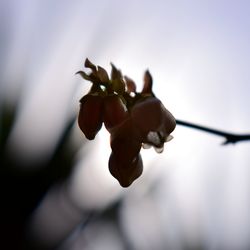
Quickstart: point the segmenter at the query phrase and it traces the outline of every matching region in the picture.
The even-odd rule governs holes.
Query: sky
[[[136,81],[139,90],[142,86],[143,73],[146,69],[150,69],[154,82],[154,92],[176,118],[231,132],[249,133],[250,127],[249,95],[250,63],[250,3],[246,1],[206,1],[170,1],[131,1],[98,1],[0,0],[0,51],[1,55],[0,64],[1,79],[0,88],[0,99],[6,98],[10,102],[20,96],[18,117],[9,142],[9,149],[20,153],[16,156],[25,161],[47,160],[55,146],[66,119],[79,111],[79,99],[88,92],[89,85],[74,73],[84,69],[83,64],[86,57],[110,71],[110,62],[114,63],[123,73]],[[158,249],[166,243],[177,249],[182,249],[178,244],[181,238],[191,242],[202,241],[208,249],[244,249],[250,246],[249,154],[250,144],[246,142],[233,145],[221,146],[223,139],[197,131],[178,126],[173,133],[174,139],[168,143],[162,154],[156,154],[152,149],[143,151],[145,170],[143,176],[128,190],[123,190],[108,172],[107,163],[110,151],[108,135],[103,128],[95,142],[87,142],[93,153],[89,155],[88,163],[81,163],[81,152],[77,155],[75,171],[72,175],[70,191],[75,201],[79,206],[91,208],[102,207],[123,194],[125,198],[122,216],[126,230],[138,249],[153,249],[148,245],[140,245],[138,240],[133,240],[133,230],[142,234],[135,234],[142,239],[152,236],[152,242],[159,244]],[[157,190],[153,195],[144,197],[151,184],[157,182]],[[76,126],[74,137],[78,140],[87,141]],[[162,236],[150,234],[149,228],[160,227]],[[157,209],[159,218],[148,216],[153,209]],[[139,207],[149,212],[143,214],[135,204],[141,200]],[[141,228],[142,222],[147,222],[150,226]]]

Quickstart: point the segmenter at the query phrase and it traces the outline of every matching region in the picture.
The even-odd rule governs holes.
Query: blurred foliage
[[[80,146],[72,145],[69,139],[76,120],[75,116],[68,120],[65,125],[51,158],[45,163],[36,162],[26,170],[23,161],[21,164],[15,157],[15,155],[10,155],[7,150],[8,139],[12,128],[15,122],[18,111],[18,105],[8,105],[5,101],[1,107],[0,119],[1,125],[0,141],[1,145],[0,157],[0,195],[1,199],[0,214],[0,219],[1,223],[0,230],[0,246],[4,249],[33,249],[33,245],[29,245],[25,232],[28,219],[41,200],[53,185],[64,181],[68,178],[73,168],[74,161],[74,157]],[[128,249],[132,249],[123,233],[118,218],[122,199],[118,199],[117,201],[101,211],[97,212],[91,211],[87,219],[81,226],[82,231],[87,226],[90,221],[111,221],[117,230],[122,236],[123,240],[123,244]]]
[[[21,245],[25,250],[24,241],[24,233],[25,223],[28,217],[51,186],[55,183],[65,180],[69,175],[73,166],[73,158],[78,148],[77,147],[69,146],[69,140],[70,134],[75,123],[75,117],[68,120],[60,137],[50,160],[45,163],[36,162],[28,168],[30,170],[25,169],[24,162],[21,163],[15,159],[15,155],[10,155],[6,149],[7,142],[18,111],[18,105],[8,105],[7,102],[3,102],[1,107],[0,120],[1,124],[0,143],[0,192],[1,202],[0,211],[1,229],[0,233],[1,237],[1,246],[6,245],[6,249],[20,249]]]
[[[79,145],[72,146],[69,139],[76,120],[75,116],[68,120],[65,125],[51,158],[45,163],[36,162],[33,166],[29,166],[28,171],[15,157],[15,155],[10,155],[7,150],[8,140],[12,128],[15,122],[18,111],[18,101],[13,105],[6,104],[8,102],[3,102],[1,107],[0,120],[0,127],[1,131],[0,136],[0,190],[1,203],[0,210],[0,219],[1,223],[0,230],[1,239],[0,243],[1,249],[35,249],[27,242],[25,231],[29,217],[42,199],[53,185],[64,181],[68,178],[73,168],[75,154],[79,149]],[[79,225],[81,234],[90,223],[101,222],[111,222],[121,239],[122,248],[128,250],[133,250],[135,249],[124,229],[120,217],[120,213],[123,202],[123,198],[121,197],[101,211],[89,211],[89,217]],[[182,242],[183,249],[194,250],[199,250],[204,249],[202,243],[198,246],[189,246],[189,242]],[[70,233],[74,234],[74,230]]]

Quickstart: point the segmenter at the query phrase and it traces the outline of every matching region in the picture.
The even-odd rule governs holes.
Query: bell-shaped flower
[[[101,129],[102,125],[103,117],[102,119],[103,103],[103,99],[101,96],[93,94],[86,94],[80,101],[80,109],[78,117],[78,124],[80,128],[88,140],[93,140],[100,129]]]
[[[130,116],[129,116],[118,126],[117,126],[112,130],[110,142],[112,151],[109,161],[109,168],[110,172],[119,182],[122,187],[127,187],[132,184],[132,182],[142,174],[143,169],[143,165],[140,153],[141,146],[141,142],[137,136],[136,131],[134,125]]]
[[[158,98],[151,96],[153,97],[148,97],[140,101],[134,105],[131,111],[131,117],[134,124],[140,136],[142,143],[151,145],[160,149],[156,152],[162,152],[164,143],[172,138],[169,134],[175,129],[176,123],[175,119],[173,116],[164,106]]]
[[[130,186],[133,182],[135,180],[142,174],[143,170],[143,164],[142,159],[140,154],[137,155],[132,159],[128,162],[129,161],[124,162],[123,160],[119,158],[119,155],[118,155],[113,152],[112,152],[109,159],[109,169],[112,176],[116,178],[119,182],[122,187],[126,187]]]

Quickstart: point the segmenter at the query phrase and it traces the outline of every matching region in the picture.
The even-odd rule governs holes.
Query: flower
[[[132,160],[128,161],[125,162],[120,160],[118,156],[113,152],[112,152],[109,159],[109,169],[112,176],[116,178],[119,182],[122,187],[127,187],[131,185],[135,179],[136,179],[142,174],[143,168],[143,164],[142,159],[140,154],[136,155]]]
[[[80,101],[80,108],[78,118],[78,124],[80,128],[88,140],[93,140],[100,129],[101,129],[102,125],[102,114],[103,106],[102,108],[103,103],[103,99],[101,96],[92,94],[86,94]]]
[[[127,187],[132,184],[132,182],[136,179],[142,174],[143,166],[142,160],[140,154],[141,146],[141,142],[137,136],[135,128],[130,115],[121,123],[121,124],[113,129],[110,138],[110,143],[112,151],[109,161],[109,168],[110,172],[119,182],[122,187]]]
[[[171,113],[167,110],[159,99],[155,97],[147,97],[134,105],[131,111],[131,117],[141,139],[142,143],[146,144],[151,145],[157,148],[163,148],[165,142],[169,141],[172,136],[169,135],[175,128],[176,124],[175,119]],[[156,152],[162,152],[160,149]]]
[[[153,84],[153,80],[151,75],[147,69],[144,75],[144,85],[140,94],[136,90],[136,85],[133,80],[126,76],[124,77],[121,72],[112,64],[111,74],[110,79],[106,70],[99,66],[96,66],[87,59],[85,61],[85,67],[92,71],[88,74],[82,71],[77,72],[86,80],[90,81],[92,85],[89,93],[80,100],[80,109],[78,119],[78,123],[81,130],[89,140],[93,140],[98,132],[101,128],[103,122],[110,135],[110,144],[112,151],[109,160],[109,171],[119,182],[122,187],[128,187],[142,174],[143,168],[143,163],[140,153],[141,147],[146,148],[154,146],[157,153],[161,153],[164,147],[164,143],[172,139],[171,132],[175,129],[176,123],[174,116],[167,110],[159,99],[154,94],[152,90]]]

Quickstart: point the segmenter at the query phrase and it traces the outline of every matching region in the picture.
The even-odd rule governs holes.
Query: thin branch
[[[231,143],[236,143],[240,141],[250,140],[250,134],[241,134],[229,133],[219,130],[210,128],[192,123],[180,120],[177,119],[176,122],[179,126],[180,125],[203,131],[220,136],[224,137],[225,139],[224,143],[222,144],[225,145]]]

